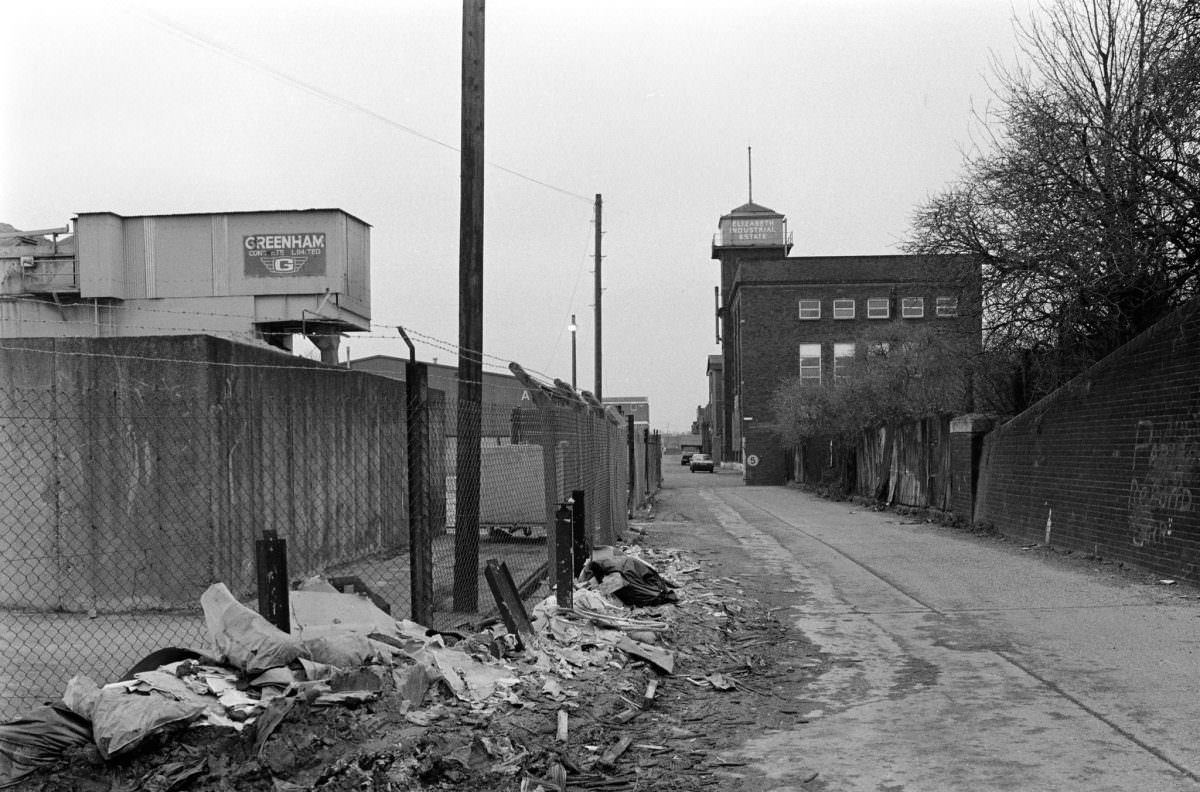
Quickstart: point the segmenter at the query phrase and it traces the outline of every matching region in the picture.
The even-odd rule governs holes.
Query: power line
[[[592,244],[592,232],[589,228],[588,238],[576,268],[576,277],[572,287],[570,296],[566,303],[568,310],[568,314],[573,316],[576,312],[574,309],[574,301],[576,297],[579,284],[585,271],[586,260]],[[558,344],[562,339],[565,325],[560,323],[559,330],[551,349],[557,349]],[[550,358],[545,365],[549,368],[550,362],[553,360],[555,352],[551,352]]]
[[[460,152],[460,148],[382,114],[366,106],[296,77],[272,66],[266,62],[235,49],[228,45],[186,28],[171,20],[146,8],[138,8],[140,14],[158,27],[193,44],[210,50],[265,73],[281,81],[299,88],[321,99],[365,115],[381,123],[430,143],[454,152]],[[580,194],[491,161],[487,161],[487,165],[521,179],[579,200],[591,203],[592,199]]]

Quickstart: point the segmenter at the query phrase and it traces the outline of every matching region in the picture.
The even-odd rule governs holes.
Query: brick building
[[[710,454],[718,463],[724,459],[724,393],[723,360],[721,355],[709,355],[706,374],[708,382],[708,401],[704,411],[704,421],[701,428],[704,452]]]
[[[633,416],[635,425],[638,430],[648,429],[650,425],[650,411],[649,398],[644,396],[618,396],[614,397],[606,397],[601,400],[603,404],[616,410],[622,417]]]
[[[830,382],[841,367],[867,352],[862,338],[883,323],[930,323],[933,327],[977,348],[980,342],[978,281],[967,261],[959,257],[875,256],[786,257],[792,246],[784,216],[750,202],[721,218],[712,256],[721,262],[721,289],[718,312],[722,347],[723,410],[713,434],[721,436],[721,459],[743,461],[747,484],[781,484],[786,476],[785,447],[769,426],[774,419],[769,402],[781,381],[798,375],[816,385]]]

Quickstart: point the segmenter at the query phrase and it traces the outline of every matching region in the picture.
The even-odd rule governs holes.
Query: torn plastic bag
[[[371,662],[381,662],[381,652],[366,635],[355,633],[336,634],[331,633],[313,638],[306,638],[302,643],[307,655],[315,662],[342,668],[352,668]]]
[[[611,592],[615,597],[628,606],[646,606],[677,602],[677,597],[672,588],[651,566],[636,558],[613,552],[614,553],[594,553],[587,570],[601,583],[607,576],[617,574],[625,583]]]
[[[204,715],[208,705],[204,698],[193,694],[180,684],[179,691],[187,691],[188,701],[180,701],[167,694],[154,689],[152,685],[139,679],[114,683],[101,687],[86,676],[78,675],[69,680],[64,697],[64,704],[75,717],[91,722],[88,735],[105,759],[133,749],[144,739],[152,734],[165,730],[176,724],[184,724]],[[154,680],[162,683],[170,675],[163,672],[145,672],[160,675]],[[131,688],[152,688],[150,693],[133,692]]]
[[[146,737],[179,724],[185,724],[201,716],[205,710],[205,705],[176,700],[157,693],[141,694],[128,692],[123,688],[110,686],[101,689],[94,711],[92,726],[92,737],[102,756],[107,759],[133,749]]]
[[[279,666],[286,666],[303,653],[303,648],[297,638],[280,630],[256,612],[240,603],[222,582],[209,587],[201,597],[207,628],[216,649],[229,663],[252,674]]]
[[[37,708],[23,717],[0,725],[0,788],[10,787],[38,768],[56,762],[68,748],[90,742],[92,738],[92,728],[88,720],[61,705],[48,705]]]

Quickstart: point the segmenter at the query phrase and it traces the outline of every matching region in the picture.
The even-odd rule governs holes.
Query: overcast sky
[[[488,365],[512,360],[551,377],[570,378],[569,316],[578,315],[579,385],[593,390],[593,195],[604,195],[604,396],[648,395],[655,428],[685,431],[706,398],[705,357],[714,352],[713,292],[719,273],[709,247],[719,216],[747,201],[746,147],[754,147],[753,199],[788,216],[796,256],[897,253],[915,206],[955,177],[978,110],[989,101],[990,59],[1013,59],[1012,14],[1027,15],[1030,0],[804,0],[707,2],[492,0],[486,18],[486,160],[485,210],[484,343]],[[372,333],[343,340],[353,356],[408,353],[393,328],[400,324],[440,343],[418,340],[420,358],[454,365],[457,334],[461,3],[454,0],[111,4],[40,1],[7,8],[0,58],[0,220],[22,229],[62,226],[78,212],[109,211],[127,215],[337,207],[372,224]]]

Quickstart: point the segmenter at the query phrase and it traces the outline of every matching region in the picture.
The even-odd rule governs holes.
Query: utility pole
[[[572,314],[569,328],[571,335],[571,385],[573,389],[577,388],[577,368],[576,345],[576,339],[577,327],[575,314]]]
[[[484,60],[485,0],[463,0],[459,280],[460,298],[457,426],[455,552],[453,591],[454,610],[476,613],[478,601],[482,382],[483,318],[484,125]]]
[[[595,219],[595,249],[594,282],[594,374],[595,378],[594,393],[597,400],[602,400],[602,265],[602,194],[596,194],[594,207]]]

